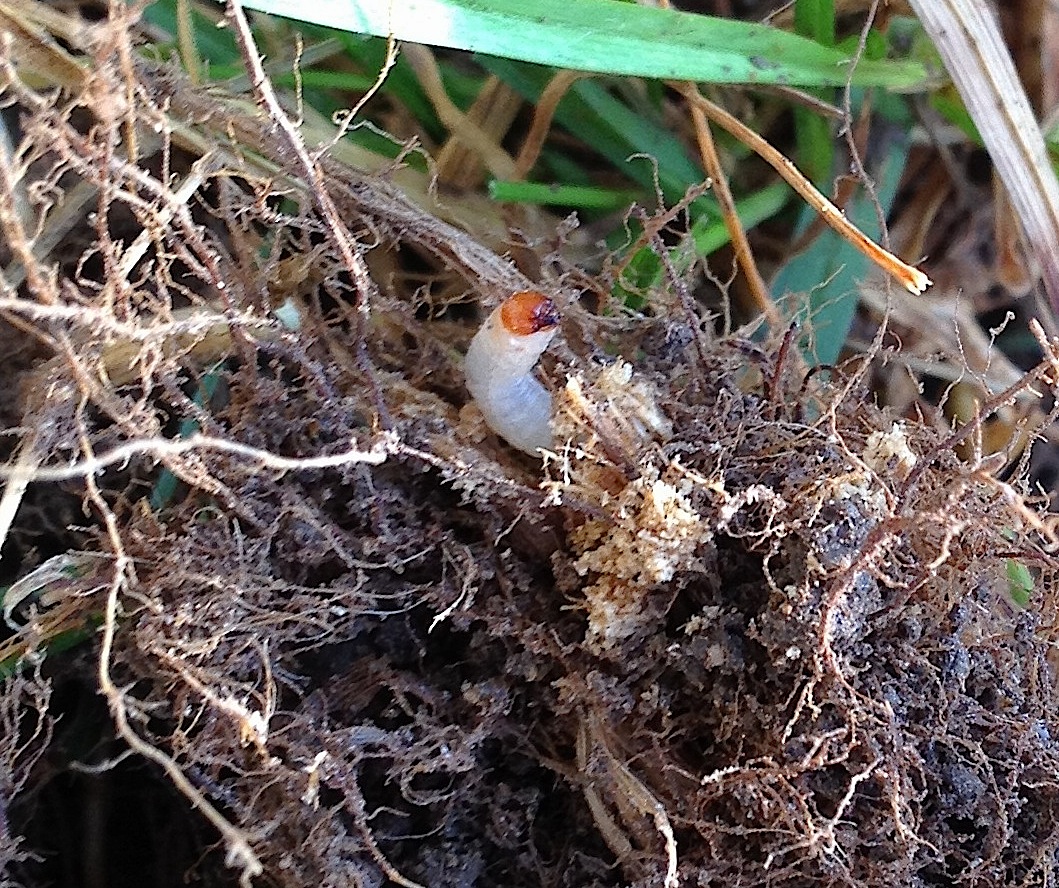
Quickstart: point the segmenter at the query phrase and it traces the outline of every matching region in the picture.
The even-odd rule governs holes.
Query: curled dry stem
[[[759,270],[742,223],[720,159],[709,123],[700,105],[694,101],[694,97],[703,98],[695,84],[684,84],[683,93],[688,100],[703,166],[713,185],[713,190],[721,207],[724,222],[735,251],[736,259],[745,276],[755,307],[765,318],[771,329],[778,329],[782,324],[778,309]]]
[[[923,293],[932,283],[927,275],[901,260],[866,236],[825,196],[800,172],[791,160],[779,152],[767,141],[718,105],[698,94],[687,94],[689,101],[704,112],[706,116],[749,147],[778,172],[798,194],[818,212],[823,220],[852,245],[877,265],[900,282],[910,293]],[[682,90],[683,85],[672,84],[675,89]]]

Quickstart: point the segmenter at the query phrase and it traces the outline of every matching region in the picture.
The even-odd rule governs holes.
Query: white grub
[[[540,449],[550,449],[553,443],[551,395],[533,374],[534,366],[558,330],[558,312],[552,300],[540,293],[525,291],[513,295],[490,314],[470,343],[465,362],[465,379],[467,387],[489,427],[513,446],[535,456]]]

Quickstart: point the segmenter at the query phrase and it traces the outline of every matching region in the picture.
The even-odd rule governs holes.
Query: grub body
[[[535,455],[542,448],[551,448],[553,436],[551,426],[552,403],[550,394],[532,372],[536,363],[558,330],[558,314],[551,300],[539,293],[517,293],[492,312],[472,339],[465,361],[466,385],[490,428],[516,448]]]

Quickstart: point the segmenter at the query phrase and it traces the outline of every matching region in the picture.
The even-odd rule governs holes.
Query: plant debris
[[[7,366],[4,516],[19,578],[47,562],[47,584],[24,582],[5,613],[17,626],[0,645],[5,758],[0,862],[10,883],[37,884],[63,849],[46,845],[32,803],[59,751],[51,683],[106,699],[107,717],[79,721],[96,742],[66,749],[67,759],[105,771],[128,746],[148,763],[144,793],[172,784],[171,807],[228,856],[192,855],[195,877],[282,885],[609,886],[1050,885],[1059,870],[1059,727],[1055,681],[1057,537],[1018,469],[1002,479],[992,462],[955,455],[970,433],[898,418],[871,402],[867,359],[827,373],[808,373],[791,355],[791,339],[754,343],[746,330],[722,335],[674,274],[639,313],[578,299],[585,278],[556,252],[541,256],[539,282],[405,197],[388,179],[309,152],[257,107],[197,88],[171,66],[135,56],[128,23],[114,22],[71,46],[95,61],[77,89],[44,90],[0,54],[5,120],[17,121],[17,149],[0,157],[4,338],[33,337],[32,350]],[[482,317],[511,292],[534,288],[549,292],[562,308],[562,337],[543,360],[554,403],[555,450],[542,462],[515,451],[488,430],[463,387],[461,357]],[[19,505],[29,494],[79,502],[78,519],[56,526],[52,546],[71,546],[67,524],[77,524],[77,553],[46,549]],[[1047,358],[992,407],[1059,380],[1059,347],[1040,336]],[[1034,580],[1025,607],[1010,592],[1012,562]],[[60,658],[57,639],[81,631],[74,653]],[[326,194],[305,185],[308,157]]]

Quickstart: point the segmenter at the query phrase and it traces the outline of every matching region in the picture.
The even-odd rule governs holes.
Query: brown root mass
[[[43,673],[24,668],[6,682],[0,708],[5,731],[1,860],[13,881],[33,880],[27,797],[50,745],[49,684],[71,667],[106,698],[120,735],[148,745],[159,781],[184,775],[187,818],[212,805],[231,864],[271,885],[594,886],[629,885],[1044,885],[1056,881],[1059,830],[1054,539],[1018,485],[956,458],[944,431],[896,420],[871,404],[858,374],[805,376],[784,346],[715,335],[674,284],[637,317],[589,312],[571,297],[570,270],[546,284],[564,301],[564,341],[545,374],[556,393],[557,452],[540,464],[513,452],[482,428],[462,389],[459,360],[483,307],[531,283],[510,264],[406,199],[388,182],[322,158],[329,193],[371,274],[370,287],[357,280],[281,136],[255,109],[195,90],[166,66],[112,63],[128,34],[118,29],[90,48],[98,62],[80,92],[39,94],[6,65],[4,101],[18,112],[24,139],[5,189],[5,274],[22,267],[21,283],[0,298],[7,331],[29,331],[39,344],[9,366],[3,418],[22,443],[12,462],[34,466],[34,495],[84,496],[80,549],[97,554],[12,613],[21,626],[4,650],[38,652],[69,627],[104,626],[71,660],[50,652]],[[82,193],[71,240],[38,257],[29,246]],[[39,540],[20,511],[4,553],[28,573]],[[1013,562],[1033,568],[1036,582],[1028,608],[1013,603],[1007,574]],[[272,312],[290,298],[301,326],[287,330]],[[182,482],[162,498],[163,469]],[[414,289],[426,268],[436,289]],[[462,300],[431,298],[446,287]]]

